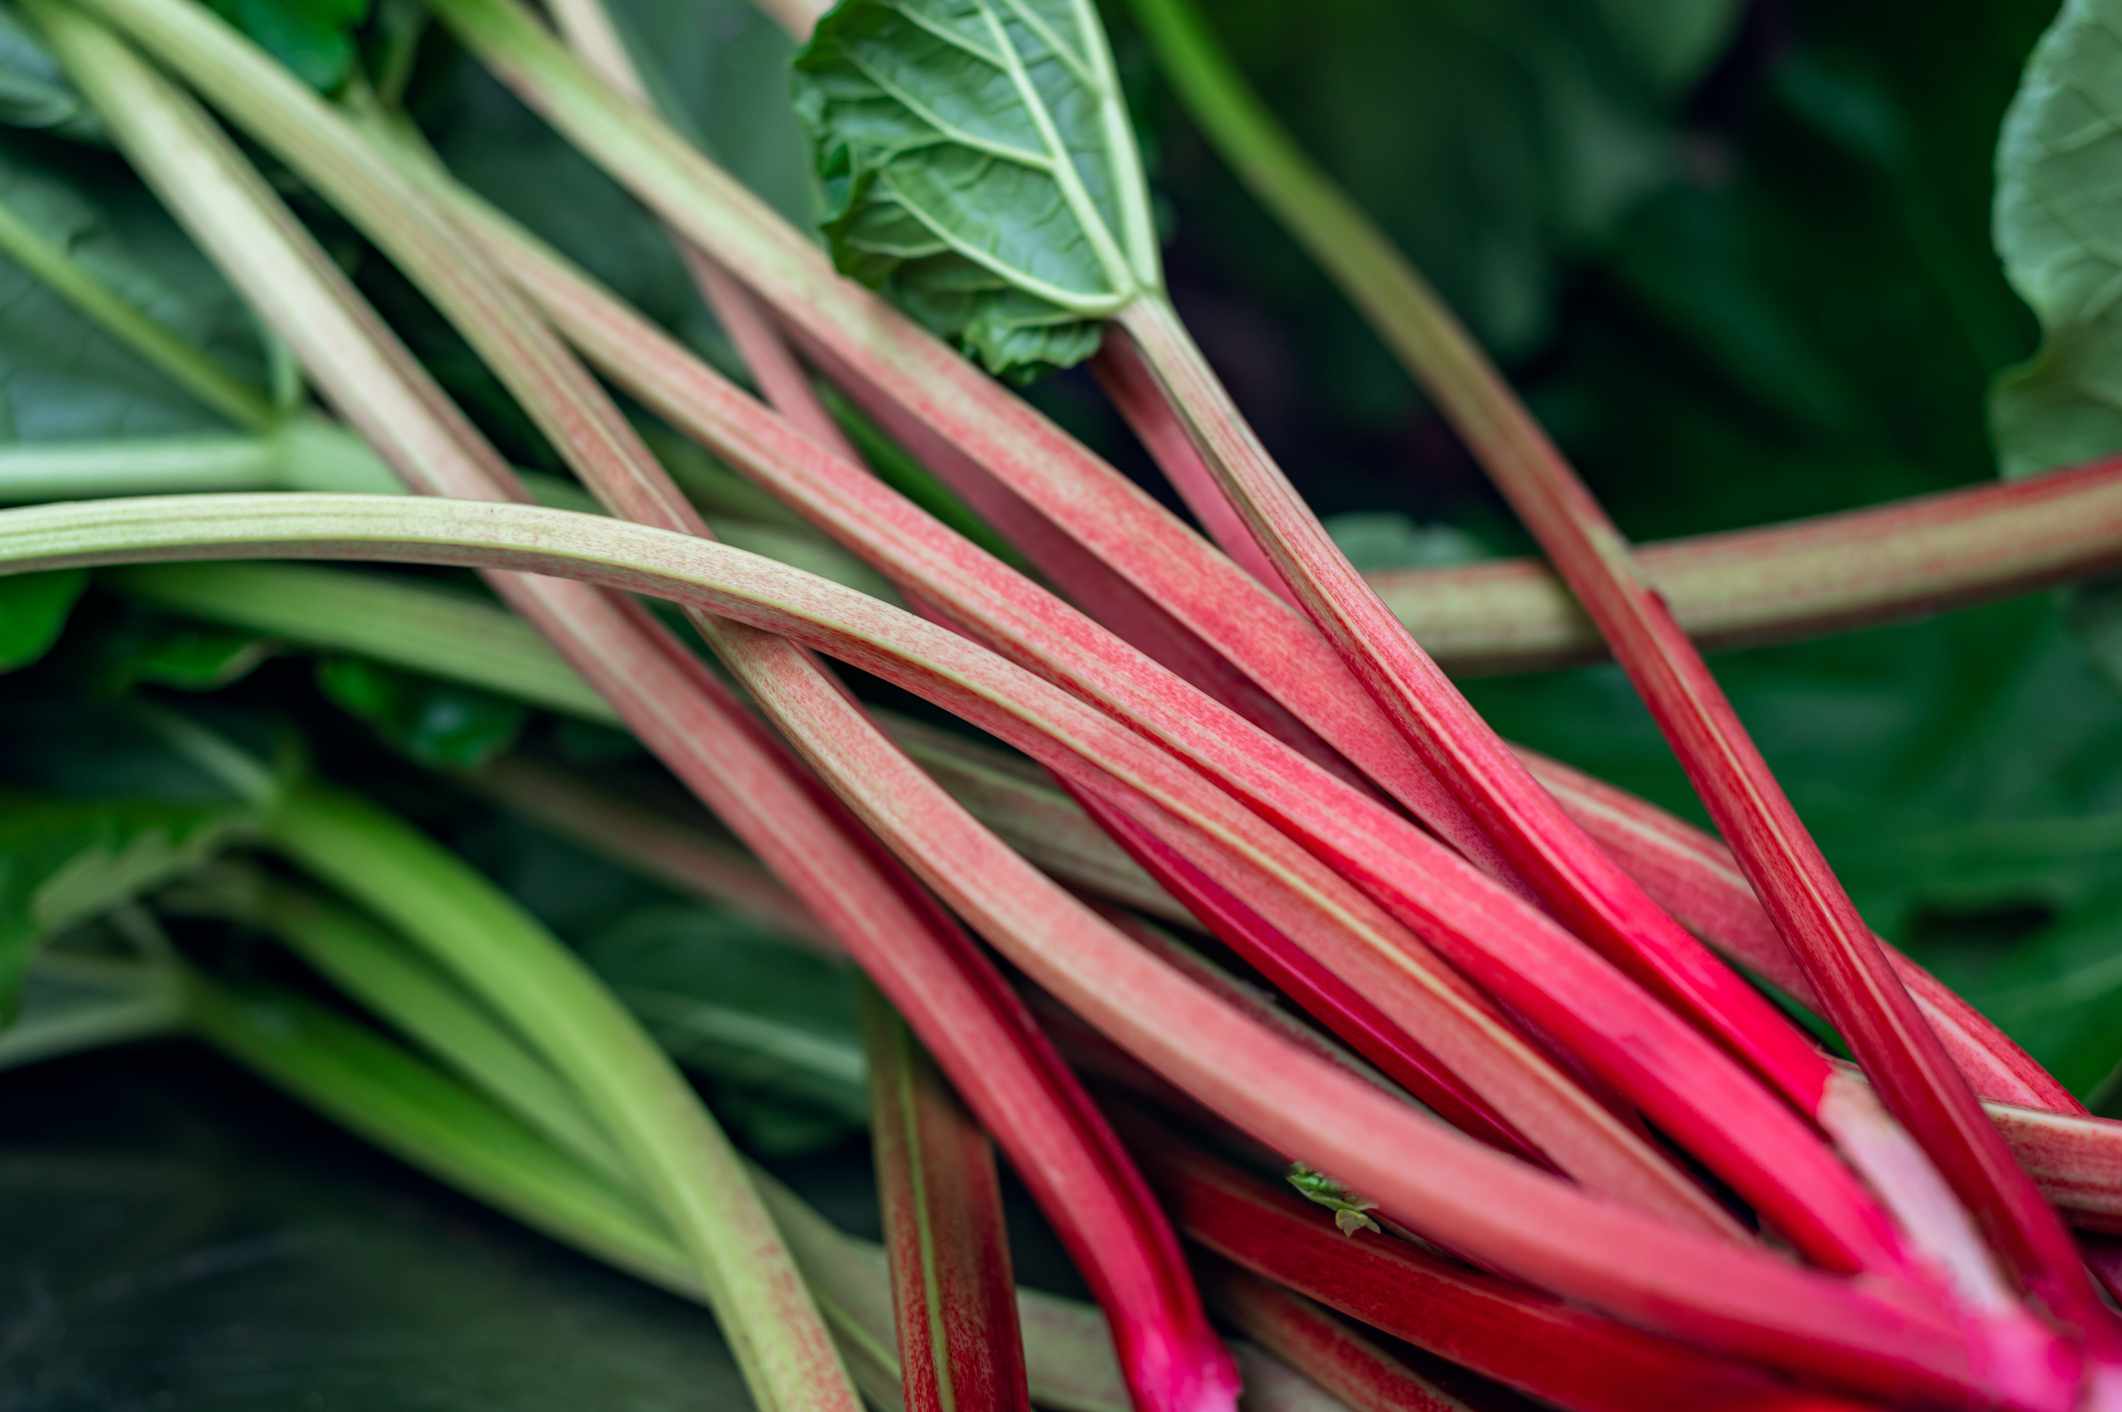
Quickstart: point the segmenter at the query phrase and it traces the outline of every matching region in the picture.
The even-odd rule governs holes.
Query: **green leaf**
[[[1390,512],[1357,512],[1331,516],[1323,522],[1332,539],[1360,572],[1369,573],[1470,563],[1485,557],[1485,546],[1470,532],[1453,525],[1420,525],[1403,515]]]
[[[519,737],[531,713],[518,701],[354,658],[332,658],[318,663],[317,681],[324,694],[338,706],[371,725],[388,743],[423,764],[446,768],[473,768],[508,750]]]
[[[584,957],[680,1063],[715,1079],[717,1114],[744,1127],[748,1138],[779,1150],[836,1139],[867,1123],[868,1101],[856,998],[850,970],[841,962],[772,938],[755,924],[724,911],[695,906],[661,906],[639,911],[583,946]],[[785,1111],[793,1098],[809,1110]]]
[[[62,570],[0,579],[0,672],[11,671],[36,662],[58,641],[73,606],[88,583],[85,570]]]
[[[1994,431],[2005,475],[2026,475],[2122,450],[2122,318],[2113,291],[2122,274],[2122,4],[2115,0],[2069,0],[2036,46],[1998,141],[1994,236],[2009,281],[2040,319],[2044,343],[2035,358],[2000,379],[1992,396]]]
[[[796,108],[810,131],[827,204],[824,226],[836,263],[847,273],[883,290],[938,332],[955,339],[992,371],[1023,380],[1082,361],[1097,349],[1103,320],[1162,283],[1140,161],[1102,25],[1090,0],[844,0],[821,23],[796,62]]]
[[[254,635],[195,623],[157,614],[145,614],[113,624],[97,639],[94,649],[102,664],[96,675],[99,686],[118,693],[139,686],[162,686],[191,691],[216,691],[243,679],[274,654],[274,644]]]
[[[307,84],[325,93],[336,91],[351,74],[356,56],[355,32],[367,18],[371,0],[210,0],[211,7],[288,67]]]
[[[2001,1025],[2062,1082],[2085,1099],[2094,1099],[2122,1063],[2122,889],[2109,888],[2064,913],[2054,923],[2010,944],[1994,963],[1975,974],[1956,977],[1989,1017]]]
[[[664,232],[643,216],[642,207],[475,63],[426,66],[415,94],[421,124],[454,175],[576,261],[646,315],[733,370],[736,363]],[[787,99],[791,41],[749,0],[609,0],[607,7],[653,91],[682,104],[675,120],[745,184],[793,222],[806,225],[816,216],[803,134]],[[403,334],[409,321],[392,317]]]
[[[103,134],[102,124],[90,106],[67,79],[54,57],[12,11],[0,11],[0,126],[40,129],[73,139],[100,140]]]
[[[1377,1221],[1366,1213],[1376,1208],[1376,1203],[1359,1197],[1338,1181],[1300,1162],[1292,1164],[1285,1175],[1287,1182],[1308,1200],[1331,1211],[1338,1229],[1345,1235],[1353,1237],[1361,1231],[1381,1232]]]
[[[252,718],[217,709],[195,717],[100,700],[9,700],[0,716],[0,886],[0,1019],[11,1013],[24,970],[37,943],[59,930],[85,921],[189,872],[247,833],[271,805],[294,766],[282,735]]]
[[[0,795],[0,1018],[12,1014],[27,963],[37,942],[60,929],[95,916],[194,869],[232,842],[257,817],[254,807],[243,803],[185,804],[153,800],[84,801]]]
[[[0,1289],[0,1325],[8,1329],[5,1402],[11,1412],[165,1407],[222,1412],[564,1412],[593,1407],[655,1412],[750,1405],[735,1361],[700,1308],[580,1256],[502,1215],[465,1200],[290,1102],[250,1075],[194,1046],[161,1045],[150,1053],[88,1058],[8,1075],[9,1146],[0,1171],[0,1241],[11,1276]]]
[[[44,242],[64,251],[70,266],[211,358],[243,376],[259,366],[257,329],[240,298],[123,164],[107,153],[20,133],[0,148],[0,208]],[[113,439],[227,426],[184,389],[4,254],[0,254],[0,442]]]

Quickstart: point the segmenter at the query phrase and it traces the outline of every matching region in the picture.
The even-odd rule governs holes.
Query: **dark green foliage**
[[[530,713],[522,704],[487,693],[352,658],[333,658],[318,664],[317,683],[326,697],[373,728],[381,738],[419,763],[440,768],[472,768],[506,751],[517,740]]]

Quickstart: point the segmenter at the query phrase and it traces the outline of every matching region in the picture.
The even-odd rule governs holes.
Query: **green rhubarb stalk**
[[[403,940],[358,911],[260,870],[229,862],[179,893],[177,905],[219,915],[269,932],[355,1000],[379,1014],[469,1082],[502,1100],[516,1115],[571,1158],[630,1190],[632,1178],[615,1154],[612,1138],[577,1093],[531,1046],[509,1031],[491,1008]]]
[[[382,917],[523,1034],[535,1035],[546,1058],[609,1132],[615,1147],[664,1215],[712,1296],[742,1366],[767,1364],[801,1393],[796,1405],[815,1405],[833,1366],[832,1353],[812,1347],[799,1321],[809,1313],[807,1296],[785,1285],[777,1265],[779,1242],[737,1155],[676,1069],[596,977],[502,892],[403,824],[353,796],[311,788],[293,792],[269,820],[266,835],[272,846]]]

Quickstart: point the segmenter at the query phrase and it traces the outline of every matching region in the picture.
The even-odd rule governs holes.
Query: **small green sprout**
[[[1379,1224],[1366,1213],[1375,1208],[1376,1203],[1359,1197],[1336,1180],[1300,1162],[1292,1164],[1286,1176],[1290,1185],[1307,1199],[1333,1211],[1336,1226],[1344,1235],[1352,1237],[1362,1230],[1381,1232]]]

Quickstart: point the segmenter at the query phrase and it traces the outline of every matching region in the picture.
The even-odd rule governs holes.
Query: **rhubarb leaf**
[[[1081,361],[1097,350],[1103,321],[1162,281],[1140,160],[1105,36],[1090,0],[845,0],[823,20],[796,62],[796,105],[812,139],[826,198],[824,226],[836,263],[975,355],[990,371],[1022,381]]]
[[[2001,377],[1992,396],[1993,427],[2005,475],[2027,475],[2122,450],[2122,313],[2114,294],[2122,275],[2122,0],[2069,0],[2036,46],[2003,126],[1997,154],[1994,238],[2008,279],[2039,318],[2044,340],[2035,358]]]
[[[86,920],[198,867],[233,840],[255,815],[251,807],[241,803],[185,804],[151,800],[78,801],[6,795],[0,805],[0,1021],[12,1015],[29,958],[39,940],[64,927]]]
[[[216,729],[170,713],[76,700],[10,702],[0,717],[0,739],[15,746],[0,752],[0,1021],[12,1012],[29,958],[39,941],[182,876],[242,838],[269,806],[290,767],[275,762],[273,744],[257,750],[253,722],[216,712]]]
[[[62,570],[0,580],[0,673],[29,665],[44,655],[57,642],[75,602],[87,584],[86,572],[79,570]]]
[[[662,906],[634,913],[583,946],[584,957],[680,1064],[717,1082],[716,1111],[727,1118],[774,1117],[772,1103],[730,1110],[728,1096],[768,1094],[810,1106],[829,1137],[843,1136],[869,1119],[866,1073],[852,971],[841,963],[772,938],[755,925],[728,912],[693,906]],[[789,1137],[788,1132],[762,1134],[759,1123],[746,1122],[747,1137]]]
[[[274,653],[274,644],[255,635],[156,615],[143,615],[111,626],[97,641],[94,650],[103,663],[97,682],[107,690],[119,692],[140,686],[163,686],[190,691],[213,691],[239,682]]]
[[[490,693],[353,658],[330,658],[318,664],[317,681],[324,694],[337,705],[370,725],[385,741],[420,763],[443,768],[475,768],[509,749],[519,737],[530,715],[522,704]]]
[[[0,11],[0,125],[42,130],[74,139],[100,140],[103,126],[91,107],[67,79],[54,57],[12,11]]]
[[[371,0],[210,0],[211,7],[288,67],[306,83],[322,92],[336,92],[351,74],[356,56],[355,32],[368,16]]]
[[[0,150],[0,211],[44,244],[57,247],[78,271],[238,374],[254,373],[260,364],[255,326],[239,298],[151,195],[111,155],[28,133],[10,135]],[[110,438],[225,427],[227,423],[0,250],[0,442]]]

